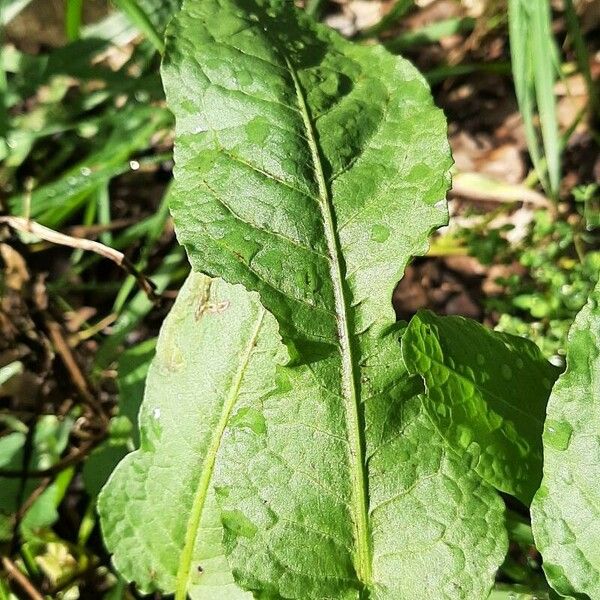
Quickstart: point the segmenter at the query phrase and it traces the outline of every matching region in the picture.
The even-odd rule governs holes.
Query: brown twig
[[[20,523],[25,514],[36,500],[37,500],[52,482],[52,480],[49,476],[40,481],[38,485],[23,503],[18,510],[15,516],[16,523]]]
[[[127,227],[137,222],[137,220],[133,218],[125,218],[121,219],[115,219],[108,223],[104,224],[82,225],[75,225],[68,228],[69,235],[79,239],[87,236],[94,236],[105,232],[109,232]]]
[[[21,217],[6,215],[0,217],[0,222],[5,224],[16,230],[34,235],[41,239],[52,243],[86,251],[90,251],[110,260],[134,277],[140,287],[154,303],[161,297],[156,294],[154,283],[140,272],[136,268],[125,256],[122,252],[96,241],[71,236],[61,233],[28,219]]]
[[[89,390],[87,381],[75,359],[69,345],[63,336],[61,327],[58,323],[46,315],[44,319],[47,327],[50,339],[54,347],[61,358],[77,390],[84,401],[95,413],[101,417],[104,422],[108,421],[102,406],[95,397]]]
[[[18,584],[31,600],[45,600],[41,593],[37,590],[29,579],[22,573],[11,559],[5,556],[2,559],[2,563],[10,578],[11,578]]]
[[[451,193],[471,200],[503,203],[508,202],[520,202],[541,208],[549,208],[553,203],[542,194],[521,184],[507,184],[499,182],[478,173],[456,173],[453,177]]]

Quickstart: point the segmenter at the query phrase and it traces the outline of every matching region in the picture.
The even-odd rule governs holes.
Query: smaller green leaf
[[[560,594],[583,598],[600,598],[600,307],[600,282],[577,317],[569,334],[567,350],[567,369],[554,386],[549,402],[543,438],[544,448],[544,478],[531,506],[533,534],[538,548],[543,556],[543,567],[549,582]]]
[[[514,495],[528,504],[540,482],[542,465],[541,437],[546,404],[550,389],[559,371],[545,359],[535,344],[522,338],[489,330],[478,323],[461,317],[439,317],[428,311],[420,311],[411,321],[402,339],[403,357],[410,373],[422,375],[426,386],[423,401],[432,420],[442,435],[454,449],[471,454],[474,468],[483,479],[500,490]]]
[[[222,528],[212,486],[214,463],[225,433],[225,427],[240,395],[250,399],[267,393],[274,384],[274,372],[281,346],[274,318],[267,318],[255,294],[199,274],[192,274],[187,280],[161,330],[154,359],[148,373],[145,394],[140,413],[141,448],[125,457],[114,472],[98,498],[98,507],[106,545],[119,572],[144,592],[160,590],[183,600],[187,593],[195,600],[249,600],[250,596],[236,586],[222,547]],[[234,419],[245,418],[247,427],[251,416],[236,413]]]

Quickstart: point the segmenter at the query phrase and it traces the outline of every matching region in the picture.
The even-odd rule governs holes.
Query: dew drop
[[[82,167],[80,171],[82,176],[87,176],[91,175],[92,170],[88,167]]]
[[[155,420],[159,420],[161,415],[161,411],[159,407],[155,407],[152,412],[152,416]]]
[[[568,422],[549,419],[545,422],[544,440],[548,445],[557,450],[563,451],[567,449],[570,443],[573,430],[572,426]]]
[[[510,367],[506,364],[503,364],[501,368],[502,375],[506,380],[510,380],[512,377],[512,371]]]
[[[140,164],[139,162],[135,160],[131,160],[129,163],[131,170],[135,171],[139,170],[140,166]]]

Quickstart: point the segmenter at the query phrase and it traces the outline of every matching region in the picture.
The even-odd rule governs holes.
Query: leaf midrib
[[[351,467],[352,498],[351,504],[354,508],[353,524],[355,529],[356,553],[356,570],[358,579],[367,586],[372,580],[372,551],[370,542],[367,492],[367,477],[364,458],[364,446],[362,436],[360,401],[358,390],[359,377],[356,373],[352,350],[349,323],[347,314],[349,303],[346,298],[341,255],[341,246],[334,226],[334,213],[330,192],[327,185],[315,131],[302,86],[297,72],[290,60],[282,51],[289,72],[295,87],[298,104],[305,128],[319,192],[319,207],[321,211],[329,257],[328,261],[332,283],[338,328],[338,334],[342,367],[342,377],[341,394],[344,401]]]
[[[188,523],[184,545],[180,559],[176,579],[175,600],[186,600],[194,549],[205,503],[213,474],[216,458],[229,418],[238,398],[241,385],[264,320],[265,310],[260,305],[254,329],[246,346],[239,368],[232,381],[229,394],[223,406],[218,423],[213,432],[202,467],[200,479],[197,486]]]

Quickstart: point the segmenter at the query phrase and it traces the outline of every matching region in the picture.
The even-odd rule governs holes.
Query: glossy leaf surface
[[[541,480],[542,462],[541,436],[546,405],[550,389],[559,371],[545,359],[535,344],[523,338],[493,331],[474,321],[461,317],[439,317],[429,311],[420,311],[411,321],[402,339],[403,358],[410,372],[422,376],[427,390],[422,399],[432,420],[447,442],[460,453],[465,452],[472,456],[474,469],[490,484],[529,503]]]

